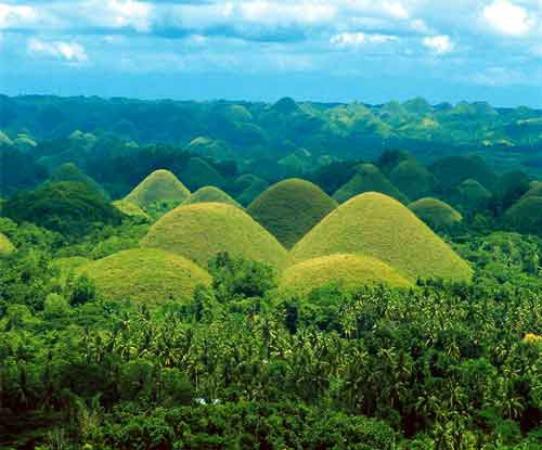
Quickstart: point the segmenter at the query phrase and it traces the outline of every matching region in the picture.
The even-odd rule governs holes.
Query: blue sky
[[[6,93],[121,96],[148,98],[274,100],[287,95],[301,100],[382,102],[392,99],[401,100],[421,95],[432,101],[486,100],[502,106],[524,105],[542,107],[542,0],[296,0],[153,0],[0,0],[0,91]]]

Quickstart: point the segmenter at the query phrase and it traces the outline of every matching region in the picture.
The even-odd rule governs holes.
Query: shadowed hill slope
[[[235,206],[240,206],[233,198],[219,188],[212,186],[206,186],[199,189],[188,197],[183,201],[182,205],[186,205],[200,203],[209,203],[207,202],[222,203],[229,204]]]
[[[280,182],[272,186],[264,192],[249,205],[247,212],[278,239],[286,248],[290,248],[321,220],[326,215],[337,207],[337,202],[330,197],[313,183],[299,179],[288,179]]]
[[[388,195],[403,203],[407,202],[407,197],[395,187],[375,165],[371,164],[361,164],[356,169],[356,173],[347,183],[337,190],[333,196],[340,204],[357,195],[367,192],[377,192]]]
[[[417,216],[435,230],[447,230],[453,227],[462,221],[462,215],[452,207],[446,203],[435,198],[428,197],[417,200],[408,206]]]
[[[534,196],[528,196],[521,199],[506,211],[504,218],[506,225],[511,228],[522,233],[542,234],[542,197]]]
[[[193,191],[205,186],[216,186],[222,188],[226,183],[226,182],[222,175],[213,167],[209,163],[202,159],[197,157],[194,157],[189,160],[181,174],[182,179],[188,188]]]

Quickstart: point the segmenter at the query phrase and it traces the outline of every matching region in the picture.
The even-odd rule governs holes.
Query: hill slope
[[[205,268],[209,260],[220,252],[227,252],[234,256],[241,256],[245,258],[264,262],[277,267],[282,265],[286,257],[286,251],[276,239],[241,209],[231,205],[216,203],[202,203],[191,205],[181,206],[168,213],[153,225],[141,243],[145,247],[161,248],[186,257],[195,261]]]
[[[522,233],[542,234],[542,197],[534,196],[528,196],[521,199],[506,211],[504,218],[505,223],[511,228]]]
[[[194,157],[189,160],[181,174],[182,179],[191,190],[196,190],[205,186],[216,186],[221,188],[227,183],[219,172],[202,158]]]
[[[435,198],[427,197],[418,200],[408,205],[409,209],[418,217],[432,228],[435,230],[444,230],[449,229],[456,225],[462,221],[462,215],[452,207],[446,203]]]
[[[407,202],[407,198],[394,186],[376,166],[372,164],[361,164],[356,169],[356,174],[345,184],[334,193],[333,198],[340,203],[344,202],[357,195],[367,192],[379,192],[390,196],[404,203]]]
[[[290,248],[325,216],[337,207],[337,203],[317,186],[310,182],[299,179],[288,179],[280,182],[272,186],[264,192],[249,205],[247,212],[278,239],[286,248]]]
[[[172,301],[187,301],[191,299],[195,288],[198,284],[209,285],[211,281],[210,275],[200,267],[185,258],[156,249],[134,249],[123,251],[80,267],[78,272],[86,275],[94,282],[99,293],[109,300],[123,300],[127,299],[148,304],[162,304]]]
[[[183,201],[182,205],[187,205],[199,203],[209,203],[207,202],[222,203],[229,204],[235,206],[240,206],[234,199],[225,192],[218,188],[213,186],[206,186],[199,189],[188,197]]]
[[[161,169],[153,172],[149,175],[132,190],[123,200],[133,203],[137,205],[147,212],[155,208],[157,204],[170,205],[178,205],[187,198],[190,194],[189,190],[177,178],[171,171]]]
[[[366,256],[345,254],[328,255],[307,260],[292,266],[284,271],[280,280],[279,288],[283,291],[302,295],[330,283],[335,283],[347,289],[354,288],[365,285],[384,284],[394,287],[411,287],[412,283],[408,281],[390,266],[378,259]]]
[[[300,262],[314,257],[345,253],[361,254],[378,258],[413,280],[418,279],[440,278],[452,281],[470,281],[473,271],[458,255],[406,207],[390,197],[377,193],[366,193],[352,199],[338,208],[327,216],[300,241],[291,251],[291,262]]]

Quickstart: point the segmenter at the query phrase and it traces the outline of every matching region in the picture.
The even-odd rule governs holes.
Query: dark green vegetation
[[[288,179],[272,186],[264,192],[249,205],[247,212],[258,222],[274,235],[286,248],[290,248],[329,213],[337,207],[337,203],[318,187],[312,183],[299,179]]]
[[[89,232],[102,224],[119,225],[122,216],[120,212],[112,206],[98,193],[89,187],[86,183],[71,181],[63,181],[59,182],[50,182],[42,185],[34,190],[18,193],[3,204],[3,214],[19,222],[33,222],[47,229],[75,237]]]
[[[422,100],[376,106],[305,103],[284,99],[276,103],[186,102],[0,97],[0,298],[0,448],[49,450],[192,449],[534,450],[542,448],[542,193],[540,181],[540,111],[494,109],[484,104],[430,105]],[[338,206],[329,197],[346,186],[351,198]],[[234,202],[247,207],[269,232]],[[278,240],[290,245],[299,240],[288,254]]]

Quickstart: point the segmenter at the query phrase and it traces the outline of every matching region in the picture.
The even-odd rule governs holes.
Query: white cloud
[[[453,51],[455,47],[454,43],[449,36],[445,35],[436,35],[438,36],[425,37],[422,42],[424,46],[428,48],[438,55],[443,55],[449,53]]]
[[[513,36],[522,36],[528,33],[534,27],[534,21],[529,15],[528,10],[507,0],[496,0],[484,8],[482,14],[485,21],[488,25],[496,31],[503,34]]]
[[[383,10],[391,16],[397,19],[407,19],[410,15],[408,11],[405,6],[401,2],[395,1],[384,1],[382,5]]]
[[[32,7],[25,5],[15,5],[0,3],[0,28],[5,28],[14,27],[31,24],[37,20],[38,16],[36,11]]]
[[[330,43],[335,46],[341,48],[352,48],[361,47],[367,44],[381,44],[398,40],[395,36],[376,34],[368,34],[361,32],[345,32],[334,35],[330,40]]]
[[[114,29],[119,28],[131,28],[137,31],[143,32],[150,31],[152,24],[152,16],[153,6],[149,3],[133,0],[85,0],[76,5],[71,6],[62,3],[58,9],[53,8],[53,11],[60,17],[64,19],[64,27],[70,27],[70,21],[75,22],[78,26],[84,25],[96,27],[110,28]]]
[[[265,1],[252,1],[239,4],[238,12],[244,21],[268,24],[279,23],[286,24],[291,23],[316,24],[330,21],[335,17],[336,9],[333,5],[313,2],[301,2],[293,4]]]
[[[419,32],[417,33],[427,34],[431,32],[431,29],[424,20],[420,19],[415,19],[410,22],[410,28],[414,31]]]
[[[88,61],[88,56],[83,46],[75,42],[53,41],[49,42],[34,38],[30,38],[27,43],[27,49],[29,54],[33,56],[46,57],[65,61],[71,63],[82,63]]]

